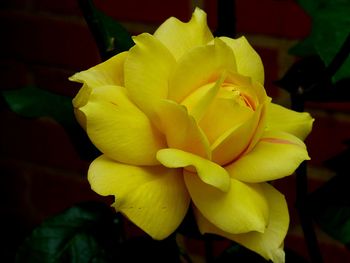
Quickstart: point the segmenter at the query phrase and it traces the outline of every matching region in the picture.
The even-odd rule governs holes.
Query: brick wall
[[[2,223],[9,226],[10,231],[1,237],[5,239],[11,238],[10,247],[3,252],[8,258],[12,258],[17,245],[31,228],[46,218],[79,201],[95,199],[106,200],[97,196],[90,190],[85,178],[88,163],[80,159],[63,128],[53,121],[46,118],[35,120],[23,119],[1,107],[1,118],[5,124],[0,133],[0,169],[2,178],[1,191],[3,206],[1,213]],[[3,0],[0,4],[0,30],[1,34],[0,63],[1,89],[12,89],[31,84],[61,94],[72,96],[76,93],[79,87],[66,79],[75,72],[88,68],[100,61],[98,51],[75,0],[48,1],[40,0]],[[310,18],[303,12],[293,0],[236,0],[236,23],[238,35],[244,34],[261,55],[266,71],[266,89],[276,102],[289,105],[289,96],[273,85],[273,81],[279,79],[295,61],[295,57],[288,55],[288,49],[310,32],[311,24]],[[111,0],[95,0],[96,5],[106,13],[119,21],[132,33],[153,32],[157,26],[169,16],[175,16],[188,21],[194,6],[198,5],[208,13],[208,21],[212,30],[216,30],[217,20],[217,0],[182,0],[172,1],[150,0],[115,1]],[[313,189],[333,175],[323,167],[323,162],[345,149],[342,142],[350,137],[350,105],[343,103],[309,103],[308,109],[316,119],[314,130],[307,141],[312,159],[310,165],[311,185]],[[307,255],[294,207],[293,176],[275,183],[286,194],[291,207],[292,221],[291,230],[286,241],[287,245],[302,254]],[[326,262],[342,262],[335,257],[347,257],[350,261],[350,256],[341,245],[320,232],[322,250],[326,252]]]

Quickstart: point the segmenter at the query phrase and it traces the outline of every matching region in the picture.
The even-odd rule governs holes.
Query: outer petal
[[[234,53],[236,60],[238,73],[243,75],[252,77],[256,81],[263,85],[264,83],[264,70],[262,62],[260,57],[257,52],[253,49],[244,36],[237,39],[234,39],[226,37],[220,37],[221,40],[225,42],[229,46],[230,46]]]
[[[164,137],[153,126],[145,114],[141,112],[138,108],[129,101],[124,88],[116,86],[102,86],[92,92],[87,103],[79,110],[85,114],[88,135],[97,148],[109,157],[117,161],[130,164],[141,165],[151,165],[158,164],[156,157],[156,152],[160,149],[166,147],[166,142]]]
[[[158,100],[167,98],[169,77],[175,63],[175,59],[162,43],[151,35],[146,33],[134,37],[135,46],[131,48],[125,63],[125,86],[129,93],[131,100],[142,110],[150,117]]]
[[[200,129],[198,125],[193,117],[189,115],[185,107],[174,102],[169,100],[161,100],[157,108],[157,117],[156,122],[161,131],[165,134],[168,146],[171,148],[175,148],[201,156],[205,158],[210,159],[210,153],[209,144],[206,137]]]
[[[196,8],[193,14],[191,19],[188,23],[184,23],[173,17],[172,17],[167,20],[158,28],[154,34],[154,36],[162,42],[172,53],[177,60],[186,52],[194,47],[198,46],[203,45],[211,41],[213,37],[211,32],[207,25],[206,17],[206,13],[200,9]]]
[[[267,109],[267,129],[273,130],[277,130],[282,131],[293,134],[302,140],[304,140],[311,131],[314,119],[310,115],[309,113],[304,112],[302,113],[293,111],[276,104],[271,103]]]
[[[211,82],[215,82],[222,75],[223,71],[236,71],[235,59],[232,50],[222,41],[218,39],[215,39],[214,44],[198,47],[191,50],[179,60],[173,74],[170,79],[169,88],[169,99],[180,102],[195,90],[200,87]]]
[[[196,174],[185,172],[185,182],[191,197],[194,204],[199,210],[212,224],[226,232],[233,233],[244,233],[250,231],[255,231],[264,232],[268,220],[268,205],[262,190],[258,184],[246,184],[232,178],[231,179],[231,186],[228,192],[223,192],[209,185],[202,182]]]
[[[276,263],[282,263],[285,261],[285,257],[283,249],[283,241],[287,233],[289,222],[288,208],[284,196],[275,189],[270,184],[262,184],[261,186],[269,206],[269,221],[264,233],[255,232],[255,231],[247,233],[237,234],[230,234],[219,229],[212,224],[197,211],[196,215],[198,227],[202,233],[212,233],[220,235],[239,243],[251,250],[259,254],[269,261],[269,259]]]
[[[109,85],[113,85],[124,86],[124,63],[127,56],[129,52],[123,52],[114,56],[106,61],[95,66],[87,70],[79,72],[68,78],[72,81],[80,82],[85,84],[91,88],[95,88],[101,86]]]
[[[228,174],[225,169],[209,160],[205,159],[193,154],[176,149],[171,149],[169,148],[158,151],[157,155],[157,159],[165,166],[171,168],[178,168],[187,167],[191,166],[195,168],[199,176],[202,181],[223,191],[228,191],[230,187],[230,178]]]
[[[266,131],[256,146],[249,152],[231,164],[225,167],[232,177],[245,182],[255,183],[268,181],[284,177],[292,174],[302,161],[310,159],[304,144],[301,140],[294,136],[286,133],[273,131]]]
[[[168,169],[160,166],[148,167],[139,167],[118,163],[111,160],[104,156],[101,156],[93,161],[89,168],[88,177],[90,183],[93,190],[102,195],[115,195],[116,199],[114,206],[116,210],[121,212],[147,233],[155,239],[163,239],[170,235],[179,225],[183,219],[190,203],[190,199],[183,181],[183,177],[180,169]]]

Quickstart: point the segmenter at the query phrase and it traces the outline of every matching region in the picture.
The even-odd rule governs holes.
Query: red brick
[[[2,120],[6,125],[3,125],[0,132],[0,156],[5,156],[12,159],[23,160],[30,162],[39,163],[49,166],[65,169],[69,169],[73,171],[85,171],[88,163],[82,161],[73,147],[69,138],[64,129],[58,124],[52,120],[47,118],[43,118],[35,120],[27,119],[22,118],[11,112],[2,111],[0,116]]]
[[[150,23],[160,24],[170,16],[174,16],[183,21],[187,21],[190,17],[192,12],[191,7],[190,0],[167,1],[157,0],[152,0],[146,1],[142,0],[126,1],[102,0],[96,0],[94,4],[108,15],[120,21],[128,21]]]
[[[5,57],[12,56],[33,63],[41,63],[47,65],[54,65],[74,69],[84,69],[93,65],[100,61],[96,45],[87,27],[83,22],[74,20],[65,20],[62,18],[43,15],[34,15],[29,13],[19,12],[0,12],[0,30],[3,35],[2,47],[0,55]]]
[[[317,232],[319,246],[324,263],[345,262],[350,262],[350,252],[346,249],[344,245],[341,244],[336,241],[332,240],[323,233],[318,229],[316,227],[316,234]],[[300,255],[309,260],[309,258],[305,240],[301,231],[302,230],[298,230],[288,234],[285,240],[285,247],[291,249]]]
[[[324,116],[314,115],[315,120],[313,130],[307,139],[306,142],[311,160],[312,164],[321,166],[325,161],[339,154],[346,149],[346,144],[345,146],[344,141],[350,138],[350,118],[342,118],[339,114],[338,116],[331,113],[327,114],[326,112]]]
[[[43,89],[50,91],[54,93],[72,97],[76,95],[81,86],[81,84],[69,81],[68,77],[72,76],[76,71],[69,70],[53,67],[48,67],[36,65],[32,65],[31,69],[33,73],[35,85]]]
[[[311,27],[311,20],[296,2],[291,0],[278,1],[276,0],[242,0],[238,1],[235,1],[236,5],[236,31],[242,33],[265,34],[273,36],[292,38],[303,38],[309,34]],[[204,5],[208,15],[209,24],[211,28],[216,28],[217,24],[217,1],[211,0],[206,0]]]
[[[31,5],[32,1],[30,0],[3,0],[0,2],[0,6],[1,8],[16,9],[27,9],[31,8],[32,4]]]
[[[272,83],[278,79],[278,50],[267,48],[258,47],[254,47],[257,52],[260,56],[262,60],[264,66],[265,74],[265,88],[267,92],[268,95],[272,97],[277,97],[278,93],[278,88]]]
[[[13,59],[1,59],[0,62],[0,73],[1,85],[0,89],[10,89],[22,87],[32,83],[31,75],[29,70],[27,66],[23,63],[17,61]]]
[[[329,111],[350,112],[350,103],[348,102],[306,102],[306,107],[309,108],[316,109],[320,109],[328,111]]]
[[[63,0],[57,1],[37,0],[32,0],[33,2],[33,9],[36,11],[52,13],[63,15],[76,15],[80,16],[82,15],[79,7],[78,0]]]
[[[90,200],[99,200],[107,203],[111,203],[111,198],[103,198],[92,191],[86,177],[86,172],[82,173],[76,173],[69,170],[61,170],[40,164],[35,164],[12,159],[5,159],[0,162],[0,169],[3,175],[2,179],[4,188],[2,192],[6,194],[6,209],[14,215],[20,216],[24,216],[28,224],[36,224],[49,217],[59,213],[77,203]]]

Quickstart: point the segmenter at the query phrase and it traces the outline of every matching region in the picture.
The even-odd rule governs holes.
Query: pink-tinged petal
[[[260,57],[257,52],[253,49],[244,36],[237,39],[234,39],[226,37],[220,37],[220,39],[226,43],[233,51],[234,55],[236,59],[238,73],[249,77],[263,85],[264,83],[264,69],[263,64]]]
[[[292,134],[296,136],[302,140],[304,140],[311,131],[314,119],[310,115],[309,113],[305,112],[302,113],[294,111],[273,103],[271,103],[267,109],[267,129],[272,130],[276,130],[286,132]]]
[[[289,220],[288,208],[284,196],[275,189],[270,184],[262,184],[261,188],[269,206],[269,220],[265,231],[261,233],[255,231],[239,234],[234,234],[223,231],[211,223],[196,209],[196,215],[197,223],[201,233],[210,233],[222,236],[234,241],[259,254],[267,260],[271,260],[275,263],[285,263],[285,255],[283,249],[283,242],[288,230]]]
[[[137,165],[154,165],[159,163],[156,159],[156,152],[160,149],[166,147],[166,142],[164,137],[152,124],[146,115],[137,108],[127,97],[125,88],[116,86],[103,86],[92,91],[87,102],[83,107],[79,108],[79,112],[84,114],[86,124],[87,134],[96,147],[103,153],[114,160],[125,163]]]
[[[87,70],[79,72],[70,77],[69,79],[76,82],[83,83],[91,88],[98,88],[99,86],[112,85],[124,86],[124,65],[126,57],[128,56],[128,52],[123,52],[114,56],[106,61],[99,64]]]
[[[198,125],[193,117],[189,115],[185,107],[174,102],[169,100],[163,100],[159,102],[157,109],[157,116],[156,120],[157,126],[165,135],[167,142],[169,148],[175,148],[198,155],[205,158],[210,159],[210,153],[209,144],[206,137],[200,129]]]
[[[168,94],[168,87],[169,77],[175,64],[175,60],[173,56],[161,42],[150,34],[144,33],[133,38],[136,45],[129,50],[129,54],[125,62],[125,86],[132,101],[143,111],[149,116],[153,116],[154,108],[156,107],[159,100],[167,98]]]
[[[268,216],[269,212],[268,205],[263,192],[259,184],[246,184],[232,178],[230,178],[231,182],[229,191],[223,192],[216,188],[202,182],[200,178],[196,174],[185,171],[184,176],[186,185],[194,204],[207,220],[223,231],[237,234],[252,231],[264,232],[268,221]]]
[[[250,145],[255,144],[256,137],[260,136],[262,128],[264,125],[264,118],[265,104],[261,104],[263,105],[259,105],[255,112],[251,115],[249,119],[242,123],[228,130],[224,133],[211,145],[212,155],[212,160],[217,163],[221,165],[225,165],[233,161],[249,149]]]
[[[209,160],[205,159],[193,154],[176,149],[169,148],[160,150],[157,154],[157,158],[161,164],[169,168],[186,168],[190,169],[194,167],[200,179],[205,183],[221,190],[225,192],[230,189],[230,178],[228,174],[225,169]]]
[[[188,23],[184,23],[180,21],[176,18],[172,17],[167,20],[158,28],[154,34],[154,36],[158,39],[170,50],[173,55],[177,60],[185,53],[195,47],[207,44],[209,42],[213,39],[212,32],[211,34],[210,30],[207,25],[206,17],[206,13],[200,9],[196,8],[193,14],[191,19]]]
[[[215,39],[214,43],[209,45],[196,47],[187,52],[178,62],[173,74],[171,75],[169,85],[169,99],[173,100],[180,103],[189,95],[194,91],[204,85],[218,80],[224,71],[236,71],[235,59],[232,50],[222,41],[218,39]]]
[[[310,159],[304,144],[301,140],[291,134],[274,131],[266,131],[255,147],[249,152],[241,157],[231,164],[225,167],[232,177],[244,182],[255,183],[263,182],[278,179],[292,174],[302,161]]]
[[[114,207],[147,233],[154,239],[164,239],[174,232],[182,221],[188,209],[190,199],[184,183],[181,169],[169,169],[161,166],[145,167],[141,167],[123,164],[116,162],[104,156],[101,156],[93,161],[89,168],[88,177],[90,183],[93,190],[103,196],[112,195],[116,196]]]

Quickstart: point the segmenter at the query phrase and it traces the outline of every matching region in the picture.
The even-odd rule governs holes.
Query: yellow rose
[[[273,188],[267,181],[291,175],[302,161],[309,159],[303,140],[311,130],[312,118],[306,113],[298,113],[273,104],[263,88],[264,76],[263,66],[260,58],[244,37],[233,39],[225,37],[214,38],[207,25],[205,12],[197,8],[188,24],[171,17],[161,25],[153,35],[145,33],[134,37],[135,46],[90,69],[76,74],[70,79],[84,84],[73,101],[78,121],[86,130],[91,140],[103,154],[91,163],[87,177],[93,190],[102,195],[112,195],[116,197],[114,207],[155,239],[163,239],[173,233],[182,221],[191,203],[201,233],[215,233],[233,240],[275,262],[284,262],[283,241],[287,232],[289,221],[288,209],[283,195]]]

